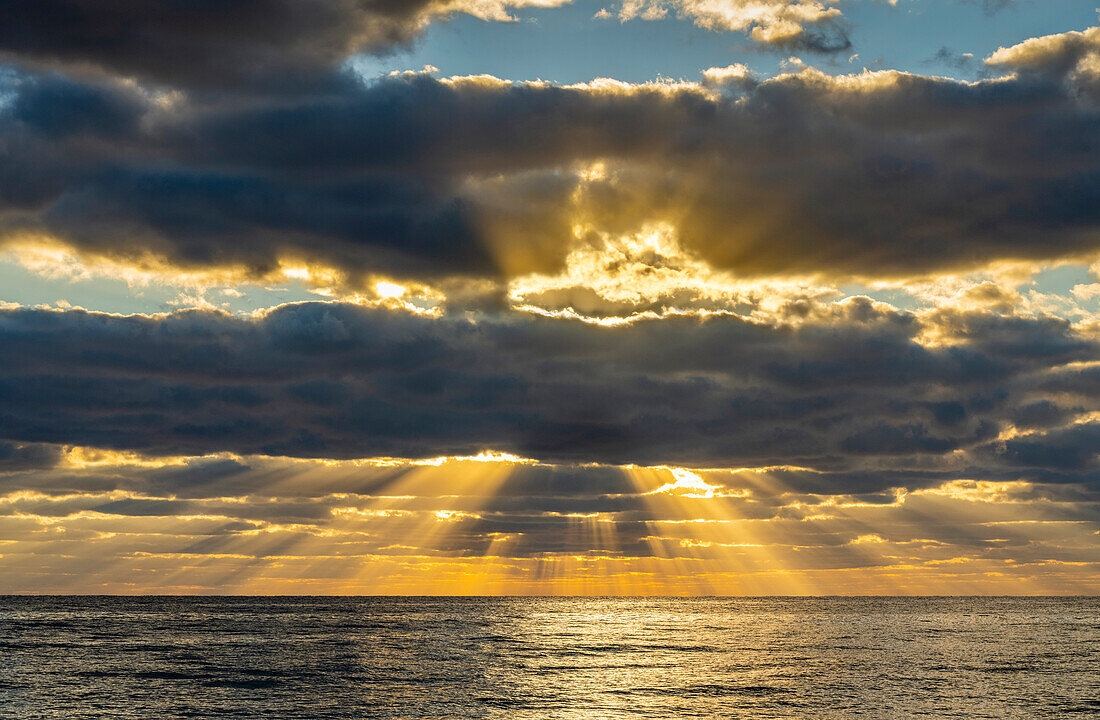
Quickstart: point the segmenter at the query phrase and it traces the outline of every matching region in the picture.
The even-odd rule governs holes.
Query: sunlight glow
[[[399,298],[405,295],[408,291],[406,287],[387,281],[380,281],[374,284],[374,292],[381,298]]]
[[[128,592],[129,583],[167,593],[209,586],[249,593],[454,594],[841,594],[883,592],[1070,592],[1097,582],[1100,563],[1087,561],[1100,539],[1096,525],[1066,516],[1069,505],[1036,497],[1030,483],[954,481],[869,502],[856,496],[806,494],[789,489],[775,478],[791,468],[692,469],[672,467],[552,467],[489,449],[474,456],[412,461],[379,459],[324,461],[234,456],[241,494],[189,500],[123,490],[47,493],[25,490],[0,497],[0,568],[20,564],[23,556],[2,552],[13,542],[53,542],[62,555],[45,557],[52,568],[87,566],[95,556],[95,573],[66,573],[58,591]],[[66,448],[58,471],[75,478],[133,474],[214,461],[219,458],[159,458],[87,448]],[[523,495],[523,472],[620,472],[633,492],[576,496]],[[512,503],[516,493],[525,498],[522,510]]]
[[[661,493],[693,498],[712,498],[721,490],[720,486],[707,484],[696,474],[686,469],[680,468],[668,468],[676,481],[666,484],[646,494],[657,494]]]

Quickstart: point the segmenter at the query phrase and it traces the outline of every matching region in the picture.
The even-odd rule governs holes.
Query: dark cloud
[[[1074,425],[1049,432],[1031,433],[983,447],[981,451],[1010,466],[1058,471],[1100,471],[1100,423],[1090,422]]]
[[[89,252],[124,258],[160,257],[187,267],[238,265],[263,274],[285,256],[328,264],[356,274],[373,271],[412,276],[516,274],[557,269],[574,240],[574,227],[615,234],[637,231],[648,223],[665,222],[676,228],[683,244],[717,266],[749,274],[899,275],[973,266],[1004,258],[1046,259],[1096,252],[1100,221],[1100,108],[1083,96],[1093,77],[1078,69],[1086,41],[1066,41],[1056,47],[995,55],[1001,69],[1042,68],[976,84],[894,73],[834,79],[811,70],[717,93],[697,87],[622,86],[562,87],[471,79],[451,82],[416,73],[364,83],[345,75],[336,87],[290,99],[199,103],[147,95],[129,84],[79,82],[55,76],[21,76],[0,124],[4,162],[0,175],[0,230],[10,237],[47,233]],[[584,176],[577,166],[602,160],[605,173]]]
[[[30,443],[15,443],[0,441],[0,474],[20,471],[48,469],[56,465],[60,458],[60,450],[54,446]]]
[[[977,61],[972,53],[963,53],[957,52],[946,46],[941,46],[941,48],[932,56],[925,61],[927,63],[940,63],[961,72],[973,72],[977,66]]]
[[[852,43],[849,35],[850,28],[847,22],[839,19],[829,19],[805,27],[800,33],[791,38],[768,43],[768,47],[782,50],[805,51],[816,53],[833,54],[852,49]]]
[[[1015,319],[1011,322],[952,319],[969,333],[964,343],[931,349],[915,342],[923,327],[911,316],[854,303],[800,326],[764,326],[733,317],[665,318],[614,329],[516,314],[434,318],[347,305],[319,303],[283,306],[254,321],[195,310],[154,318],[27,310],[4,311],[0,323],[0,435],[13,441],[60,443],[186,455],[222,452],[319,457],[427,457],[474,454],[487,448],[550,461],[688,465],[698,467],[793,465],[829,472],[850,491],[871,492],[898,484],[931,484],[963,470],[955,453],[975,451],[974,471],[991,462],[989,476],[1039,472],[1050,482],[1081,482],[1092,469],[1097,447],[1090,424],[1055,432],[1066,416],[1035,411],[1037,377],[1053,380],[1063,365],[1095,357],[1096,345],[1061,322]],[[993,440],[1020,417],[1036,430],[1006,444]],[[1027,352],[1012,340],[1022,332],[1036,340]],[[223,476],[231,486],[242,469],[229,462]]]
[[[1062,407],[1048,400],[1041,400],[1017,408],[1011,417],[1012,421],[1016,426],[1021,428],[1042,427],[1061,424],[1067,421],[1081,409],[1077,408],[1068,408]]]
[[[77,70],[91,66],[124,76],[135,76],[172,85],[219,87],[245,82],[271,89],[311,84],[355,51],[383,51],[412,40],[431,15],[461,8],[462,3],[430,0],[7,0],[0,4],[0,52],[14,59]]]
[[[109,255],[140,256],[144,245],[163,243],[170,262],[190,267],[210,267],[242,265],[259,274],[276,270],[280,256],[316,259],[348,271],[382,270],[431,278],[444,273],[493,274],[493,262],[479,242],[477,227],[468,203],[456,197],[441,197],[416,177],[377,176],[302,182],[168,167],[113,170],[90,177],[86,185],[66,191],[42,216],[47,227],[76,246]]]
[[[12,120],[18,125],[29,127],[47,141],[71,137],[93,136],[107,139],[128,137],[138,131],[138,123],[147,108],[144,100],[132,89],[110,84],[94,85],[75,82],[60,76],[37,76],[27,78],[21,83],[12,107]]]

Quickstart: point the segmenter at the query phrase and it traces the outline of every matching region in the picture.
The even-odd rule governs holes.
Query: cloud
[[[266,0],[180,4],[43,0],[0,6],[0,210],[0,244],[41,249],[40,266],[73,255],[123,278],[187,278],[193,310],[133,316],[0,305],[0,568],[5,587],[117,590],[130,581],[188,592],[209,587],[272,591],[272,572],[310,580],[317,591],[379,590],[363,570],[393,573],[388,589],[424,591],[415,573],[530,581],[587,570],[649,582],[662,566],[672,589],[683,588],[685,565],[727,590],[755,575],[837,573],[813,588],[836,591],[842,580],[919,575],[938,591],[961,576],[1020,579],[1064,591],[1095,580],[1100,390],[1096,317],[1077,306],[1076,323],[1045,314],[1045,296],[1013,289],[1046,259],[1095,258],[1100,251],[1097,29],[1035,39],[994,53],[986,62],[1004,76],[972,83],[894,72],[831,77],[801,63],[768,80],[739,65],[704,70],[698,82],[515,83],[488,76],[441,78],[435,69],[366,80],[341,67],[353,53],[383,53],[415,40],[426,24],[462,12],[506,22],[516,7],[554,7],[559,1]],[[745,32],[764,46],[833,52],[849,46],[836,2],[639,1],[620,5],[623,18],[678,14],[712,30]],[[201,292],[222,282],[265,280],[289,272],[358,301],[297,303],[239,317],[213,310]],[[910,313],[836,288],[851,278],[910,288],[918,310]],[[986,269],[986,282],[926,274]],[[1096,293],[1081,283],[1071,291],[1084,304]]]
[[[318,94],[205,103],[145,92],[131,83],[78,81],[54,75],[18,75],[10,80],[14,99],[0,117],[5,161],[0,172],[0,232],[10,242],[49,236],[92,254],[137,263],[168,263],[189,269],[231,267],[262,275],[287,258],[356,275],[379,273],[425,278],[458,275],[500,278],[557,271],[577,243],[634,233],[660,222],[671,227],[683,247],[714,267],[749,276],[901,276],[980,266],[998,260],[1085,256],[1097,252],[1100,188],[1095,135],[1098,107],[1089,99],[1088,55],[1067,62],[1035,59],[1055,53],[1016,47],[991,58],[1012,75],[973,83],[892,72],[831,77],[809,68],[760,82],[736,67],[709,70],[700,83],[630,85],[607,80],[572,86],[405,73],[366,83],[348,76]]]
[[[61,454],[57,447],[39,444],[13,443],[0,441],[0,473],[22,472],[22,471],[47,469],[53,467],[60,460]]]
[[[509,587],[566,593],[575,574],[593,574],[618,591],[695,587],[734,592],[778,590],[794,579],[803,592],[870,591],[881,576],[904,571],[944,593],[984,587],[1070,592],[1095,585],[1097,493],[1084,487],[964,480],[939,481],[912,491],[813,494],[788,483],[796,473],[782,470],[690,472],[668,468],[565,466],[448,460],[429,465],[314,462],[253,457],[229,461],[210,458],[165,458],[166,468],[120,459],[78,468],[66,460],[55,469],[22,475],[22,486],[0,474],[0,573],[9,588],[66,591],[158,589],[284,591],[308,586],[319,591],[398,591],[420,573],[419,592],[456,591],[445,579],[454,573],[485,588],[504,579]],[[696,498],[667,490],[687,478],[719,491],[714,497]]]
[[[336,303],[286,305],[251,320],[205,311],[183,311],[155,317],[121,317],[76,311],[8,310],[0,312],[0,426],[9,441],[81,445],[173,455],[232,453],[344,458],[473,455],[487,448],[551,462],[734,467],[793,465],[837,475],[812,481],[870,492],[899,484],[935,482],[955,477],[1038,478],[1051,482],[1088,482],[1099,470],[1088,412],[1096,411],[1096,398],[1078,397],[1075,412],[1037,413],[1034,402],[1060,400],[1055,386],[1068,366],[1095,358],[1096,342],[1059,319],[993,316],[981,311],[909,315],[858,299],[826,306],[795,324],[751,322],[733,315],[668,317],[612,328],[516,313],[433,317]],[[1069,422],[1085,423],[1051,435],[1047,464],[1026,463],[1032,445]],[[934,324],[941,344],[932,348],[917,341]],[[1003,440],[1018,418],[1031,435]]]
[[[623,0],[619,12],[620,19],[626,21],[635,19],[654,20],[662,18],[673,12],[682,17],[691,18],[697,26],[716,31],[734,31],[747,32],[752,40],[763,45],[783,49],[795,49],[829,53],[842,51],[852,47],[845,26],[840,20],[841,12],[835,5],[834,0],[686,0]]]
[[[1062,79],[1076,92],[1087,96],[1094,102],[1100,100],[1100,28],[1094,27],[1081,32],[1070,32],[1029,39],[1017,45],[1006,48],[1002,47],[986,60],[987,66],[1015,70],[1026,77]]]
[[[959,53],[946,46],[943,46],[932,56],[925,61],[925,63],[941,63],[954,69],[960,72],[972,72],[975,68],[976,60],[973,53],[965,52]]]
[[[553,7],[569,0],[199,0],[195,2],[161,1],[152,6],[141,0],[12,0],[0,6],[0,51],[10,58],[45,66],[77,70],[93,67],[124,76],[135,76],[160,83],[208,88],[245,83],[269,89],[294,87],[322,76],[355,52],[384,52],[413,40],[430,21],[463,12],[488,20],[511,21],[511,9],[523,7]]]

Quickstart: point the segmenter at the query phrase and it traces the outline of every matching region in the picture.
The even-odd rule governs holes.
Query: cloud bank
[[[570,250],[600,234],[622,235],[658,222],[672,226],[683,246],[714,266],[749,276],[893,277],[978,267],[1003,260],[1090,257],[1100,249],[1096,30],[1036,40],[996,52],[988,62],[1007,75],[974,83],[891,72],[832,77],[810,69],[760,82],[745,73],[708,72],[701,83],[631,85],[607,80],[578,86],[507,82],[487,77],[443,79],[413,72],[368,82],[340,73],[304,96],[201,102],[182,96],[149,94],[127,83],[82,81],[51,74],[16,74],[8,78],[11,99],[0,116],[0,143],[6,158],[0,177],[0,231],[10,244],[44,236],[101,256],[195,268],[236,267],[261,275],[288,258],[335,268],[352,276],[373,272],[428,279],[448,275],[501,278],[558,270]]]
[[[732,315],[667,317],[613,328],[515,313],[480,317],[423,315],[329,303],[285,305],[253,320],[195,310],[158,317],[122,317],[75,311],[0,310],[0,429],[9,440],[91,446],[164,455],[255,454],[338,458],[463,456],[490,449],[550,462],[725,467],[793,466],[788,482],[823,492],[871,492],[899,486],[919,487],[958,477],[1094,484],[1099,476],[1095,340],[1057,319],[1002,316],[982,311],[943,310],[923,319],[856,299],[822,307],[805,320],[803,306],[788,309],[799,323],[761,324]]]

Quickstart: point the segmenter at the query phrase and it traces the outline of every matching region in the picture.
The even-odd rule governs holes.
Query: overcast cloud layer
[[[485,78],[445,80],[411,73],[368,83],[337,69],[288,97],[151,94],[131,84],[14,71],[6,78],[11,99],[0,116],[0,232],[11,242],[45,235],[98,254],[194,267],[242,266],[260,275],[287,258],[320,263],[352,273],[380,272],[424,279],[445,275],[510,276],[558,268],[579,234],[635,232],[649,222],[671,223],[684,245],[714,265],[748,275],[896,276],[985,265],[998,260],[1093,256],[1100,247],[1100,109],[1100,30],[1040,39],[998,52],[988,62],[1002,77],[974,83],[889,72],[835,78],[810,69],[760,82],[740,66],[710,70],[698,84],[630,86],[606,81],[577,87],[514,83]]]
[[[488,449],[554,462],[724,467],[797,466],[834,474],[791,474],[790,481],[823,492],[876,491],[898,486],[919,487],[958,477],[1095,484],[1100,428],[1088,414],[1097,411],[1096,337],[1075,332],[1065,321],[946,310],[920,322],[913,316],[855,301],[825,308],[802,324],[767,326],[732,316],[664,318],[613,328],[521,315],[441,318],[328,303],[286,305],[255,321],[193,310],[157,319],[23,309],[0,312],[0,425],[8,439],[137,450],[160,455],[197,455],[221,452],[339,458],[473,455]],[[945,344],[934,348],[917,343],[918,336],[931,328]]]
[[[0,247],[41,275],[81,282],[90,267],[126,280],[134,297],[155,281],[186,290],[168,313],[123,315],[0,295],[0,581],[20,590],[82,590],[245,590],[388,591],[478,591],[460,583],[480,573],[507,588],[577,592],[576,578],[627,578],[633,591],[830,591],[1022,591],[1078,592],[1097,587],[1100,485],[1100,304],[1100,198],[1100,28],[1041,37],[993,52],[976,82],[890,71],[830,75],[791,58],[784,73],[764,79],[737,62],[685,80],[629,84],[606,78],[571,86],[422,70],[365,79],[352,70],[357,54],[387,54],[460,13],[507,23],[520,8],[561,6],[559,0],[261,0],[180,2],[0,1]],[[770,50],[831,54],[850,49],[843,4],[824,0],[634,0],[610,4],[592,23],[677,18],[720,33],[742,33]],[[256,312],[220,311],[209,299],[240,298],[246,283],[278,298],[292,277],[318,302],[258,301]]]

